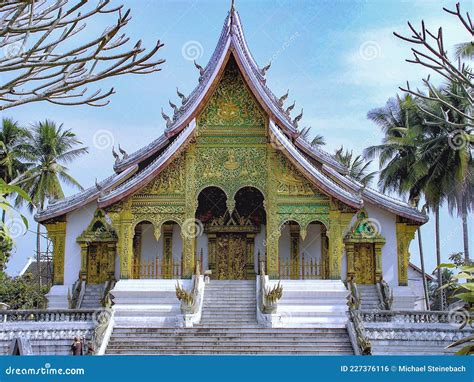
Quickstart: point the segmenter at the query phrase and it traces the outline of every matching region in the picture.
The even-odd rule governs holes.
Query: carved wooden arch
[[[182,231],[183,220],[181,216],[180,217],[164,214],[160,214],[158,217],[155,213],[147,216],[145,215],[140,216],[135,219],[132,225],[132,232],[134,232],[137,225],[144,222],[147,222],[153,226],[154,236],[157,242],[161,236],[161,230],[164,223],[168,222],[172,222],[176,224],[180,227],[181,231],[181,236],[183,236]]]
[[[117,235],[113,227],[107,222],[105,212],[98,208],[95,212],[93,217],[87,228],[77,237],[76,242],[80,244],[82,243],[101,242],[115,242],[118,240]]]
[[[379,282],[383,279],[382,270],[382,248],[387,240],[382,236],[380,223],[375,219],[371,219],[364,208],[357,213],[357,219],[347,234],[344,239],[344,244],[346,252],[347,270],[347,277],[349,281],[355,278],[355,252],[357,244],[373,244],[375,255],[375,267],[374,271],[375,275],[375,281]]]
[[[116,246],[118,239],[116,232],[112,226],[107,222],[105,213],[102,209],[97,209],[88,227],[83,231],[81,235],[77,237],[76,242],[80,245],[81,251],[81,268],[79,274],[80,279],[85,281],[89,278],[87,274],[89,246],[95,243],[101,243],[106,245],[107,267],[107,277],[111,280],[114,276],[114,260],[116,252]]]

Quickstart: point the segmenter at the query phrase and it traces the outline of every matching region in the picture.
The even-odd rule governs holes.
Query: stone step
[[[239,328],[239,331],[251,332],[256,334],[263,333],[273,333],[277,334],[290,333],[316,334],[333,333],[342,333],[347,334],[346,329],[338,328],[264,328],[256,324]],[[114,328],[114,334],[119,332],[134,333],[175,333],[179,330],[185,331],[191,333],[198,332],[202,332],[206,330],[206,327],[198,328],[187,328],[181,329],[177,328],[145,327],[127,327],[119,326]],[[224,331],[229,332],[227,328]],[[229,331],[235,331],[233,329]]]
[[[336,344],[328,342],[324,342],[318,343],[314,342],[310,342],[284,341],[280,343],[272,343],[268,344],[255,342],[230,341],[225,341],[221,343],[214,341],[207,343],[183,343],[180,341],[176,341],[176,343],[151,343],[151,344],[140,342],[133,343],[121,341],[121,342],[110,343],[110,348],[120,348],[128,347],[126,348],[157,349],[176,346],[177,349],[182,348],[197,348],[202,350],[208,348],[227,348],[237,350],[237,349],[260,348],[260,349],[265,348],[271,349],[276,348],[293,348],[297,345],[300,350],[306,348],[313,348],[317,346],[319,349],[326,348],[351,348],[350,343],[338,343]]]
[[[311,350],[307,349],[303,351],[294,350],[292,351],[274,349],[267,351],[242,350],[240,351],[227,350],[223,351],[218,350],[210,351],[203,351],[194,349],[178,350],[172,348],[170,349],[161,349],[158,351],[150,351],[145,349],[131,350],[114,349],[106,352],[107,355],[175,355],[219,355],[217,354],[224,355],[354,355],[353,351],[333,349],[317,350]]]
[[[343,337],[336,338],[334,339],[330,337],[322,338],[292,337],[283,337],[279,336],[271,338],[259,338],[253,337],[241,338],[237,336],[231,337],[185,337],[180,336],[176,337],[163,337],[150,339],[138,338],[115,338],[109,341],[109,345],[115,345],[119,343],[134,344],[140,344],[148,346],[153,345],[159,346],[166,343],[192,344],[196,343],[203,344],[213,344],[217,343],[236,344],[247,344],[252,347],[254,343],[260,345],[263,343],[268,345],[275,344],[286,344],[290,343],[294,344],[298,343],[309,344],[347,344],[347,339]]]

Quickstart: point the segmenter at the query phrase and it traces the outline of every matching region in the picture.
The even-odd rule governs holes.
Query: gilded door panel
[[[236,235],[229,234],[225,235],[220,235],[217,237],[215,253],[216,265],[216,279],[224,279],[237,280],[246,278],[246,274],[245,270],[247,262],[246,259],[246,237],[243,235]]]
[[[87,284],[102,284],[107,280],[108,276],[109,263],[108,258],[107,244],[91,244],[88,249],[87,270]]]
[[[354,260],[355,282],[358,284],[375,284],[375,256],[374,251],[373,244],[357,244],[355,247],[354,256]]]

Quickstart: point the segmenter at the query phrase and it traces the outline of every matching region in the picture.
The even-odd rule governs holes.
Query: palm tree
[[[0,133],[0,178],[7,184],[26,170],[29,164],[24,162],[25,156],[27,152],[27,147],[24,140],[28,137],[29,133],[26,129],[20,127],[18,123],[9,118],[3,118]],[[2,212],[2,223],[5,223],[5,209]]]
[[[474,57],[474,42],[470,41],[469,42],[461,43],[456,45],[455,55],[456,59],[463,58],[472,60]]]
[[[425,144],[419,148],[427,154],[432,168],[430,173],[433,191],[442,190],[451,214],[455,211],[462,218],[464,251],[465,261],[469,262],[469,244],[467,221],[468,213],[474,208],[474,170],[473,153],[474,143],[471,128],[461,113],[467,114],[471,112],[471,106],[466,93],[466,89],[453,81],[450,81],[437,91],[446,101],[453,105],[455,109],[450,111],[447,119],[437,102],[420,100],[420,108],[427,114],[426,131],[428,138]],[[459,113],[454,110],[459,110]]]
[[[34,209],[42,210],[50,199],[60,199],[64,197],[64,193],[62,187],[62,183],[82,189],[79,183],[69,174],[65,164],[69,163],[80,156],[88,152],[87,148],[83,147],[76,147],[82,144],[71,130],[64,130],[62,125],[57,126],[55,122],[46,119],[44,122],[39,122],[33,125],[31,134],[27,138],[26,142],[30,150],[28,157],[33,163],[18,182],[29,195],[31,200],[28,204],[30,212]],[[40,222],[37,226],[36,248],[37,250],[37,264],[40,264],[41,242]],[[24,201],[20,198],[17,202],[21,205]],[[41,287],[41,277],[39,277],[39,283]]]
[[[421,175],[413,170],[414,164],[419,161],[418,147],[423,141],[423,116],[418,107],[414,98],[408,94],[402,97],[390,98],[384,107],[374,109],[368,112],[368,118],[379,126],[385,135],[382,144],[368,147],[364,151],[365,158],[372,159],[378,156],[380,169],[379,180],[379,186],[383,192],[391,191],[401,195],[407,195],[410,202],[415,206],[419,205],[420,198],[424,195],[422,186],[418,180]],[[419,226],[417,233],[421,268],[423,275],[423,283],[426,305],[429,310],[429,296],[425,269],[421,230]]]
[[[352,151],[344,150],[342,145],[335,153],[335,158],[342,164],[348,168],[349,172],[349,176],[363,184],[364,186],[368,185],[372,181],[376,174],[376,172],[369,172],[367,168],[371,165],[372,161],[364,161],[361,155],[355,157]]]
[[[325,139],[322,135],[319,134],[315,135],[311,141],[309,141],[309,137],[311,129],[311,127],[304,127],[301,131],[301,135],[300,133],[301,138],[310,143],[312,147],[319,146],[323,146],[326,144]]]

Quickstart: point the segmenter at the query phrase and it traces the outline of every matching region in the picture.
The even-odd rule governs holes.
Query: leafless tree
[[[147,51],[139,40],[134,46],[128,44],[130,39],[122,31],[131,19],[130,10],[123,11],[123,6],[112,6],[110,0],[105,0],[90,2],[86,0],[0,0],[0,111],[33,102],[44,101],[61,105],[78,105],[103,106],[109,103],[108,99],[114,92],[114,88],[104,91],[100,89],[88,90],[87,85],[107,78],[128,74],[146,74],[161,70],[160,66],[165,60],[153,58],[163,45],[159,40],[151,50]],[[117,20],[102,32],[91,36],[95,26],[107,20],[107,15]]]
[[[439,27],[437,33],[431,32],[425,25],[424,21],[421,22],[421,31],[417,30],[412,23],[408,22],[409,31],[413,34],[410,36],[403,36],[395,32],[395,36],[416,46],[411,49],[414,57],[406,60],[407,62],[423,66],[430,69],[450,82],[454,82],[463,89],[466,97],[471,106],[474,104],[473,88],[473,79],[474,75],[471,69],[459,57],[457,62],[453,61],[448,55],[444,42],[442,27]],[[426,110],[423,110],[434,120],[430,123],[445,123],[455,128],[463,127],[450,120],[449,115],[450,110],[456,113],[464,118],[467,126],[472,127],[474,122],[474,118],[472,113],[466,112],[455,107],[452,102],[449,102],[433,84],[429,76],[422,80],[428,90],[426,93],[418,89],[414,90],[407,81],[407,87],[400,87],[400,90],[425,99],[438,102],[441,108],[443,117],[438,116]],[[444,11],[457,17],[463,26],[467,31],[471,40],[467,44],[474,44],[472,40],[474,33],[474,25],[468,12],[463,14],[459,3],[457,3],[454,10],[443,8]]]

